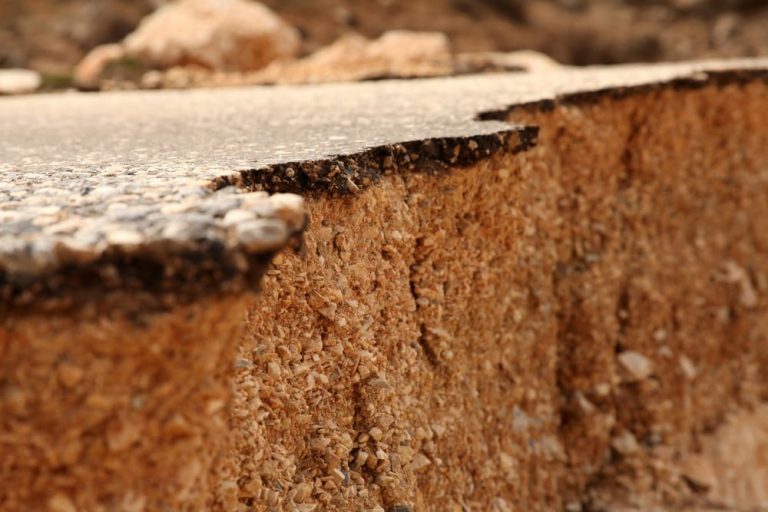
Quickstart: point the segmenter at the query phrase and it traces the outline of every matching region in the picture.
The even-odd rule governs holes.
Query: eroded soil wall
[[[658,501],[673,502],[690,492],[676,466],[682,456],[698,449],[698,436],[719,426],[730,411],[752,407],[768,397],[768,89],[763,82],[692,90],[665,89],[587,103],[563,103],[552,109],[516,109],[509,119],[541,126],[539,145],[526,153],[500,155],[468,168],[438,174],[416,173],[390,176],[353,197],[314,196],[307,201],[311,215],[304,254],[279,255],[247,320],[247,336],[238,351],[232,426],[235,439],[220,499],[226,510],[243,509],[352,510],[463,510],[551,510],[579,503],[596,507],[630,495],[623,486]]]
[[[116,308],[101,312],[95,308],[36,315],[19,314],[3,319],[0,329],[0,511],[95,511],[208,510],[215,490],[220,483],[211,479],[228,447],[228,415],[231,396],[230,379],[234,349],[242,334],[244,311],[252,296],[209,297],[204,301],[159,312],[132,313]],[[131,304],[131,296],[121,302]]]

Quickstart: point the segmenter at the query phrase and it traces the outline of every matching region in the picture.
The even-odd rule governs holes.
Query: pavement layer
[[[274,253],[296,236],[304,226],[300,201],[288,194],[270,198],[256,191],[349,194],[373,183],[383,174],[405,170],[436,171],[470,164],[503,150],[523,150],[535,143],[536,127],[515,126],[498,120],[520,106],[546,107],[557,101],[589,101],[663,86],[688,87],[768,78],[768,59],[734,61],[585,68],[528,74],[496,74],[438,79],[290,87],[256,87],[239,89],[43,95],[0,99],[0,304],[33,304],[38,297],[58,297],[84,286],[96,292],[103,287],[146,289],[169,275],[176,276],[162,289],[169,291],[193,279],[203,287],[224,281],[221,270],[231,278],[263,264],[248,259]]]

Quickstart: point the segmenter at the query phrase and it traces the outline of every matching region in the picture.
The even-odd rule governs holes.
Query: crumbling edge
[[[127,251],[120,247],[109,247],[96,259],[87,263],[61,263],[40,274],[19,276],[0,268],[0,316],[9,312],[57,310],[94,302],[124,304],[120,297],[132,296],[130,302],[137,310],[163,308],[214,294],[254,290],[272,258],[280,249],[258,253],[233,252],[213,242],[198,241],[181,251],[158,240]],[[231,186],[250,191],[289,192],[309,196],[320,194],[339,196],[355,195],[388,175],[407,172],[445,173],[454,168],[468,167],[502,152],[519,153],[537,145],[538,126],[518,126],[510,124],[508,129],[491,133],[408,141],[369,148],[361,152],[316,160],[296,161],[243,170],[213,179],[209,188],[214,191]],[[583,105],[605,100],[614,101],[671,88],[693,90],[709,86],[721,87],[744,84],[758,80],[768,82],[768,69],[702,70],[687,76],[641,85],[605,88],[566,94],[547,99],[510,105],[502,109],[479,112],[475,119],[481,121],[508,121],[514,110],[548,111],[559,105]],[[299,229],[286,245],[300,245],[301,233]]]
[[[539,112],[548,112],[559,106],[565,105],[582,106],[593,104],[605,100],[617,101],[636,96],[656,92],[663,89],[682,90],[698,90],[708,86],[723,87],[731,85],[742,85],[756,81],[762,81],[768,83],[768,68],[754,69],[707,70],[697,71],[690,75],[663,81],[623,87],[610,87],[565,94],[546,99],[510,105],[504,108],[478,113],[477,120],[484,121],[507,121],[512,113],[516,111]]]
[[[435,173],[446,172],[453,168],[465,168],[499,153],[509,151],[516,153],[528,150],[537,144],[538,126],[512,126],[508,129],[488,134],[469,135],[462,137],[429,138],[373,147],[361,152],[318,160],[297,161],[274,164],[266,167],[242,170],[233,175],[220,177],[213,182],[216,189],[233,185],[250,191],[285,192],[307,195],[318,193],[340,196],[356,194],[388,175],[407,172]]]

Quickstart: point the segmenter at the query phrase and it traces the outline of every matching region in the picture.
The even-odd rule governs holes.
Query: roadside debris
[[[39,88],[42,82],[40,74],[35,71],[23,69],[0,69],[0,95],[4,95],[25,94],[34,92]]]

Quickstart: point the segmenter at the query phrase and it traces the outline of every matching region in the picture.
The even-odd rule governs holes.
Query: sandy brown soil
[[[705,507],[712,487],[683,466],[685,458],[707,446],[701,441],[731,414],[757,406],[766,398],[766,278],[768,274],[765,171],[768,167],[765,84],[685,91],[666,90],[588,104],[565,104],[548,111],[518,109],[508,116],[541,126],[540,144],[534,150],[437,175],[426,172],[392,176],[353,198],[314,196],[308,201],[313,220],[306,237],[306,255],[281,255],[265,281],[263,295],[249,315],[247,340],[239,349],[233,422],[236,440],[226,478],[234,484],[221,498],[226,510],[291,510],[602,510]],[[730,504],[745,509],[762,504],[759,492],[733,497]]]
[[[163,312],[125,312],[119,307],[100,312],[97,308],[49,313],[44,317],[17,312],[3,319],[0,335],[0,473],[0,510],[65,512],[109,510],[131,512],[158,510],[171,505],[173,510],[200,510],[221,482],[211,478],[227,450],[229,387],[234,347],[243,330],[243,311],[254,296],[248,295],[211,297],[200,303],[180,306]],[[131,297],[123,297],[121,307],[131,302]]]

